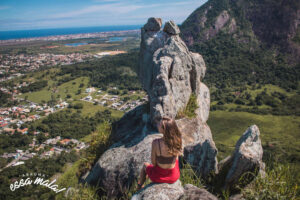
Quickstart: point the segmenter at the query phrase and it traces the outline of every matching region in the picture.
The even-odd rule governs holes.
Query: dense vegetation
[[[52,137],[60,136],[63,138],[71,138],[78,139],[83,137],[89,134],[96,129],[97,125],[105,120],[111,119],[111,112],[108,110],[103,111],[98,111],[94,116],[90,117],[85,117],[81,115],[81,114],[77,112],[73,112],[69,109],[50,114],[47,118],[43,119],[40,123],[35,123],[30,126],[29,131],[33,131],[35,130],[49,133],[49,137],[54,138]]]
[[[214,85],[218,88],[222,89],[226,87],[249,85],[260,84],[270,84],[277,85],[287,90],[297,90],[300,73],[300,63],[294,67],[289,66],[284,59],[284,55],[280,54],[274,57],[274,51],[262,48],[252,52],[248,50],[248,45],[237,42],[232,36],[222,32],[220,32],[216,37],[204,43],[198,43],[191,49],[202,54],[207,65],[207,73],[204,80],[210,85]]]
[[[210,88],[212,105],[211,110],[243,111],[264,114],[287,115],[299,115],[300,71],[300,63],[290,63],[288,53],[278,45],[279,39],[282,43],[288,30],[283,23],[278,25],[282,17],[290,17],[282,14],[288,10],[294,11],[299,6],[299,2],[291,1],[284,3],[285,8],[284,12],[281,8],[283,1],[250,1],[210,0],[202,6],[195,10],[180,27],[182,32],[181,37],[187,42],[191,36],[194,44],[190,44],[190,50],[200,53],[204,58],[207,68],[206,76],[203,81]],[[215,26],[216,17],[224,10],[227,10],[231,18],[235,18],[236,24],[236,31],[231,34],[228,30],[228,23],[224,25],[226,27],[213,37],[208,40],[205,39],[205,33]],[[276,90],[268,91],[260,91],[261,87],[266,90],[271,89],[269,85],[277,86]],[[199,21],[203,20],[202,16],[206,16],[204,27],[200,27]],[[254,22],[249,22],[253,14],[259,19]],[[297,43],[299,34],[299,27],[296,35],[292,40]],[[278,26],[272,26],[272,23],[261,23],[274,20]],[[263,15],[265,9],[270,9],[269,14]],[[261,31],[261,35],[254,31],[254,27]],[[279,10],[281,14],[274,15],[276,9]],[[278,35],[278,27],[283,28]],[[260,27],[264,30],[262,30],[256,27]],[[269,31],[270,34],[264,34]]]
[[[18,149],[26,149],[27,147],[31,142],[32,141],[32,137],[27,135],[21,134],[23,133],[16,132],[16,133],[12,135],[5,134],[0,134],[0,155],[1,155],[6,152],[8,153],[11,152],[15,152],[17,148]]]
[[[103,88],[101,89],[106,90],[108,86],[121,88],[119,89],[136,90],[141,89],[140,83],[137,77],[137,61],[138,55],[137,50],[129,53],[117,55],[112,58],[110,57],[105,57],[101,59],[90,61],[83,63],[79,63],[71,65],[61,67],[61,71],[58,75],[70,74],[72,78],[73,77],[90,76],[90,85],[94,87]]]
[[[11,97],[11,95],[3,92],[1,90],[0,92],[0,106],[3,107],[9,102],[11,102],[9,100]]]
[[[32,83],[25,87],[20,88],[20,91],[23,93],[30,92],[28,91],[34,92],[32,91],[37,91],[47,86],[48,84],[49,83],[45,80],[40,80],[42,81],[39,81]]]

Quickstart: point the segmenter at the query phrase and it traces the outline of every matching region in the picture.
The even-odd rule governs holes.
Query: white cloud
[[[56,18],[67,18],[79,16],[87,14],[101,12],[105,13],[120,14],[125,14],[129,12],[131,12],[140,8],[142,8],[142,6],[136,5],[126,5],[119,3],[112,3],[114,4],[98,5],[88,6],[88,7],[78,10],[64,13],[56,14],[49,17],[53,19]]]

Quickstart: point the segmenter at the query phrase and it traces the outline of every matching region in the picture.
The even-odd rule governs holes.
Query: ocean
[[[68,28],[43,29],[35,30],[27,30],[7,31],[0,31],[0,40],[16,39],[25,38],[42,37],[58,35],[81,34],[79,33],[91,33],[102,32],[117,31],[132,30],[139,29],[143,26],[141,25],[124,25],[120,26],[109,26],[89,27]]]

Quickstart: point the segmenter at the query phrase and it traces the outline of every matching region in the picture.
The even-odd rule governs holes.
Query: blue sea
[[[87,33],[106,32],[113,31],[134,30],[139,29],[143,26],[141,25],[124,25],[120,26],[107,26],[91,27],[71,28],[63,28],[49,29],[29,30],[6,31],[0,31],[0,40],[15,39],[25,38],[40,37],[50,36],[57,35],[63,35],[74,34]]]

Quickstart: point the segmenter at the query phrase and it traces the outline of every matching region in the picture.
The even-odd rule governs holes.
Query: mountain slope
[[[207,65],[207,75],[203,81],[208,85],[211,91],[212,103],[212,107],[216,104],[220,105],[236,103],[243,109],[248,112],[250,107],[245,107],[246,105],[258,107],[251,111],[258,113],[257,110],[267,109],[260,113],[285,114],[300,114],[296,110],[299,104],[295,99],[299,99],[300,87],[300,1],[295,0],[287,1],[281,0],[277,1],[273,0],[210,0],[194,11],[184,22],[180,27],[181,31],[181,36],[192,51],[200,53],[203,57]],[[267,102],[261,104],[259,95],[266,95],[254,92],[254,96],[249,95],[249,90],[256,91],[262,87],[269,87],[269,84],[279,86],[278,90],[269,94],[268,100],[277,102]],[[282,95],[287,92],[291,98],[285,98],[277,99],[276,94]],[[291,108],[284,108],[289,102],[294,102]],[[233,108],[229,105],[226,109]]]
[[[300,23],[300,1],[294,0],[289,1],[281,0],[277,1],[273,0],[210,0],[192,13],[181,26],[182,36],[185,41],[190,47],[200,42],[204,42],[214,37],[218,32],[223,31],[231,35],[238,41],[244,43],[250,43],[250,41],[259,41],[269,48],[275,45],[279,46],[281,51],[292,54],[290,61],[294,63],[300,60],[300,50],[299,41],[295,38],[300,31],[298,27]]]

